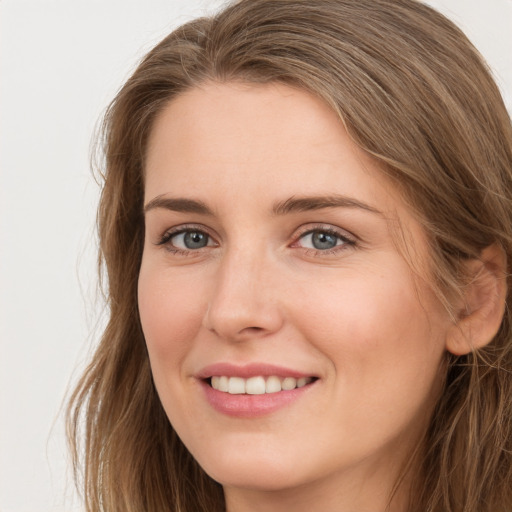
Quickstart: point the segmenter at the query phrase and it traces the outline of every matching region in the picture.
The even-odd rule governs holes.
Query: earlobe
[[[498,331],[504,315],[507,291],[506,268],[507,270],[506,254],[500,246],[493,244],[482,251],[481,258],[467,262],[470,279],[464,290],[464,303],[459,313],[459,320],[453,325],[448,334],[446,344],[447,350],[455,355],[464,355],[474,350],[481,348],[490,343]]]

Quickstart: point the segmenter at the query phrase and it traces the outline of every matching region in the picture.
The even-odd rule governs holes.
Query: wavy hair
[[[137,283],[144,237],[143,212],[145,146],[156,115],[177,95],[207,81],[279,82],[303,89],[324,100],[337,114],[354,141],[377,160],[423,224],[430,243],[430,257],[435,286],[447,307],[463,285],[461,266],[468,258],[477,258],[485,247],[497,243],[507,255],[508,305],[499,332],[487,346],[462,357],[447,356],[445,384],[428,427],[418,480],[411,494],[410,511],[435,512],[510,512],[512,508],[512,342],[510,267],[512,260],[512,127],[499,92],[483,60],[464,34],[441,14],[414,0],[244,0],[229,5],[216,16],[194,20],[175,30],[147,54],[106,111],[102,134],[104,152],[103,185],[98,214],[101,271],[105,276],[109,321],[93,358],[69,400],[68,425],[76,477],[83,492],[87,512],[219,512],[225,509],[222,487],[205,474],[180,441],[166,417],[154,387],[137,308]]]

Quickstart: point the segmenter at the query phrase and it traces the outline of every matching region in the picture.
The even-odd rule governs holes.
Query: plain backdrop
[[[0,512],[49,512],[82,510],[72,484],[65,441],[62,406],[65,394],[84,366],[101,329],[103,306],[96,296],[96,241],[94,232],[95,210],[99,189],[92,177],[89,164],[92,135],[103,110],[143,55],[174,27],[192,18],[214,11],[223,3],[219,0],[0,0],[0,376]],[[508,107],[512,112],[512,0],[430,0],[431,4],[439,8],[463,28],[488,61],[501,87]]]

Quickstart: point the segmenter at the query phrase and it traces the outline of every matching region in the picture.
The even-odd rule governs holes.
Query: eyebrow
[[[212,216],[213,212],[206,204],[201,201],[185,198],[171,198],[160,195],[148,202],[144,207],[144,213],[157,208],[161,208],[178,212],[189,213],[193,213]]]
[[[294,196],[282,201],[276,202],[272,208],[272,214],[279,216],[296,213],[331,208],[358,208],[382,216],[383,213],[371,206],[356,199],[341,195],[329,195],[327,196],[308,196],[300,197]],[[214,215],[213,211],[202,201],[186,198],[171,198],[160,195],[148,202],[144,207],[144,213],[157,208],[161,208],[173,211],[185,213],[193,213],[210,216]]]
[[[327,196],[312,196],[298,197],[294,196],[284,201],[275,203],[272,210],[275,215],[284,215],[295,212],[301,212],[331,208],[358,208],[379,215],[383,215],[383,213],[375,208],[367,204],[356,199],[341,195],[331,195]]]

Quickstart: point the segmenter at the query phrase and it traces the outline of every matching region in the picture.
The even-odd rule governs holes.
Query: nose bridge
[[[273,272],[272,263],[264,247],[256,247],[251,244],[235,246],[227,250],[218,265],[214,284],[205,319],[205,324],[207,328],[223,338],[234,340],[246,337],[261,336],[274,331],[280,327],[280,316],[275,299],[277,291],[273,286],[271,276]]]

